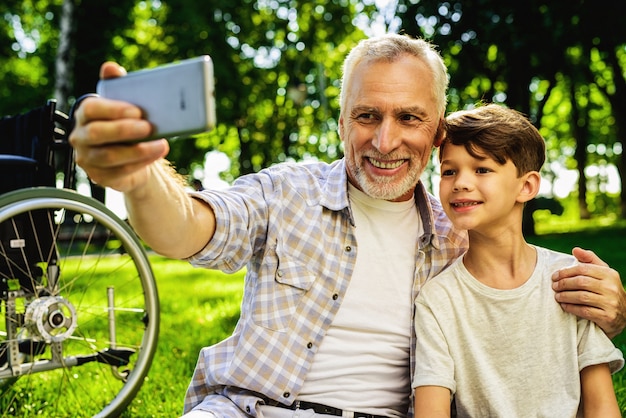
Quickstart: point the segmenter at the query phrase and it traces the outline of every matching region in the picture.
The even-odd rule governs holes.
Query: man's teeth
[[[378,168],[385,169],[394,169],[399,167],[403,164],[404,160],[398,160],[390,162],[386,162],[370,158],[369,160],[372,165]]]
[[[464,207],[477,205],[480,203],[476,202],[456,202],[451,204],[454,207]]]

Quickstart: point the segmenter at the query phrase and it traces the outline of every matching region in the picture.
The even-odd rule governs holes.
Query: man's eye
[[[400,116],[400,120],[408,122],[417,121],[420,119],[414,115],[410,114],[405,114]]]

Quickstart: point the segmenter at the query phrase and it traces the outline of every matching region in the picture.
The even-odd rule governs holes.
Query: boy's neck
[[[514,289],[524,284],[531,276],[534,271],[537,261],[536,249],[527,244],[522,236],[502,235],[498,237],[486,237],[469,231],[470,241],[469,249],[464,257],[463,262],[468,271],[479,281],[487,286],[499,289]]]

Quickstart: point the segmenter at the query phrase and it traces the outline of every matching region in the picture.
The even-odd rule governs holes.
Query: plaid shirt
[[[185,412],[194,408],[210,410],[221,417],[238,417],[257,416],[257,404],[270,402],[291,405],[297,397],[319,346],[341,304],[354,269],[358,246],[354,233],[354,224],[348,200],[346,167],[343,159],[333,163],[281,164],[238,179],[228,191],[204,191],[193,195],[209,203],[215,212],[217,223],[215,235],[208,246],[189,260],[193,265],[231,272],[247,267],[240,319],[231,337],[213,346],[202,349],[185,401]],[[424,226],[424,234],[419,238],[413,292],[413,300],[423,283],[437,274],[466,249],[466,235],[453,230],[439,203],[420,184],[416,191],[416,206]],[[408,323],[412,331],[411,346],[411,377],[414,369],[414,326]]]

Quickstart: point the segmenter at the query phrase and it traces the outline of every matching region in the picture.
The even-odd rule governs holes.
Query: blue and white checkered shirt
[[[257,405],[261,399],[270,399],[286,405],[292,404],[298,395],[313,361],[315,353],[341,304],[354,269],[358,244],[355,239],[354,224],[349,204],[345,163],[343,159],[332,163],[280,164],[254,174],[240,177],[227,191],[204,191],[193,195],[208,203],[214,210],[217,221],[216,233],[208,246],[190,259],[192,265],[231,272],[247,267],[240,319],[231,337],[213,346],[202,349],[185,401],[185,412],[195,407],[213,412],[220,417],[244,417],[257,415]],[[438,202],[420,183],[415,192],[416,206],[425,230],[417,245],[413,300],[423,283],[437,274],[467,249],[466,233],[454,230]],[[411,357],[411,377],[414,370],[414,326],[406,324],[412,330]]]

